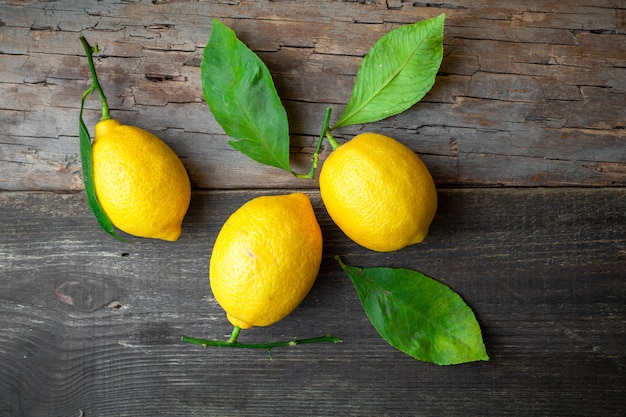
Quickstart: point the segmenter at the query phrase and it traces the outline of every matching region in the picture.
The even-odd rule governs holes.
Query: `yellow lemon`
[[[437,197],[436,190],[432,177],[427,168],[418,156],[403,144],[389,137],[373,133],[363,133],[355,137],[332,152],[323,164],[319,179],[321,196],[325,206],[331,218],[348,237],[363,247],[376,251],[385,252],[398,250],[409,245],[421,242],[426,236],[437,209]]]
[[[181,233],[181,224],[189,206],[191,195],[190,180],[183,164],[171,148],[155,135],[134,126],[124,125],[113,119],[97,122],[92,148],[93,178],[97,198],[102,208],[116,227],[125,232],[139,237],[156,238],[171,241],[177,240]]]
[[[302,301],[311,288],[319,270],[322,254],[322,235],[309,198],[301,192],[287,195],[258,197],[245,203],[228,218],[218,235],[211,255],[209,273],[211,289],[216,299],[227,314],[227,318],[234,326],[245,329],[255,326],[267,326],[279,321],[292,312]]]

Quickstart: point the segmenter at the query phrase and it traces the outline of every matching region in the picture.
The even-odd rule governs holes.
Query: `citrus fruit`
[[[216,239],[210,261],[209,274],[211,289],[217,301],[225,311],[228,319],[234,326],[245,329],[255,326],[267,326],[277,322],[292,312],[302,301],[312,286],[319,270],[322,254],[322,235],[309,198],[300,192],[287,195],[263,196],[250,200],[233,213],[224,224]]]
[[[362,133],[340,146],[329,155],[322,167],[319,180],[322,200],[331,218],[348,237],[361,246],[375,251],[386,252],[398,250],[406,246],[424,241],[437,208],[437,197],[436,190],[432,177],[427,168],[418,156],[406,146],[389,137],[373,133]]]
[[[118,229],[135,236],[173,241],[178,239],[181,233],[181,224],[189,206],[191,195],[190,181],[184,166],[174,151],[158,137],[140,128],[122,124],[113,118],[97,122],[92,147],[93,179],[97,198],[103,210]]]

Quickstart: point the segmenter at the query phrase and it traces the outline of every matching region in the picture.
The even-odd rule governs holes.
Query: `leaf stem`
[[[322,128],[319,137],[315,150],[312,157],[312,164],[309,172],[305,174],[296,173],[292,171],[293,175],[298,178],[302,178],[309,179],[313,178],[315,170],[318,166],[319,158],[319,152],[320,152],[324,137],[327,136],[332,107],[328,107],[326,110]]]
[[[93,47],[89,44],[84,36],[80,36],[79,38],[84,48],[89,65],[90,70],[92,77],[92,84],[90,88],[83,95],[83,104],[86,97],[90,95],[96,90],[98,90],[102,104],[102,113],[101,120],[106,120],[110,119],[108,103],[106,97],[100,84],[98,79],[93,60],[93,53],[97,53],[99,50],[96,43]]]
[[[257,349],[265,349],[269,351],[274,347],[293,346],[304,344],[321,343],[340,343],[342,339],[328,335],[313,338],[301,339],[294,338],[290,340],[265,343],[244,343],[232,341],[233,335],[231,337],[228,341],[209,339],[202,339],[185,336],[182,337],[182,342],[186,343],[199,345],[205,348],[209,346],[218,347],[238,348]],[[233,330],[233,334],[239,333],[240,328],[236,327]]]
[[[339,255],[335,255],[334,258],[339,264],[342,269],[345,270],[347,266],[346,263],[345,265]]]

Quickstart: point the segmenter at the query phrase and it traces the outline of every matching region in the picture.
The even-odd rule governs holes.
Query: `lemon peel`
[[[392,138],[374,133],[362,133],[335,149],[323,163],[319,178],[321,197],[331,218],[348,237],[358,244],[371,250],[382,252],[395,251],[424,240],[437,209],[437,194],[433,179],[426,166],[416,154],[406,146]]]
[[[210,259],[209,275],[211,288],[216,300],[226,312],[228,320],[236,327],[246,329],[255,326],[268,326],[281,320],[289,314],[300,304],[311,288],[319,271],[322,255],[322,234],[309,198],[300,192],[287,195],[257,197],[244,204],[228,218],[217,236]]]
[[[125,232],[135,236],[175,241],[180,237],[183,219],[189,207],[191,196],[190,180],[183,164],[174,151],[158,137],[138,127],[122,124],[114,118],[97,122],[92,148],[93,178],[97,198],[102,208],[115,226]]]

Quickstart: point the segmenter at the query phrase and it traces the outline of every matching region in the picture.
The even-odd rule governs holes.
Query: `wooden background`
[[[622,0],[551,0],[341,1],[132,1],[0,1],[0,416],[617,416],[626,414],[625,344],[626,192],[626,8]],[[410,111],[377,123],[336,131],[342,141],[365,129],[393,136],[422,156],[438,184],[440,207],[426,242],[388,255],[370,252],[349,241],[329,219],[320,200],[316,181],[302,180],[254,162],[233,151],[202,99],[198,68],[213,18],[220,18],[267,63],[289,114],[294,166],[306,171],[325,108],[333,105],[336,118],[347,101],[362,57],[379,37],[395,27],[443,13],[447,14],[442,65],[434,89]],[[225,338],[231,328],[209,290],[207,270],[212,244],[224,220],[244,202],[258,195],[284,193],[299,189],[311,196],[325,237],[324,261],[316,284],[300,308],[275,326],[241,332],[240,341],[255,342],[332,334],[343,339],[341,344],[274,349],[272,361],[264,351],[205,349],[180,343],[180,336]],[[174,243],[146,240],[120,244],[100,230],[84,202],[77,133],[80,96],[91,82],[79,35],[101,47],[95,63],[115,119],[151,130],[171,145],[188,169],[195,190],[180,240]],[[477,314],[491,361],[444,367],[418,362],[387,345],[370,326],[351,285],[332,257],[336,254],[357,266],[400,266],[419,270],[456,289]],[[85,122],[91,127],[99,119],[99,100],[89,99]]]

